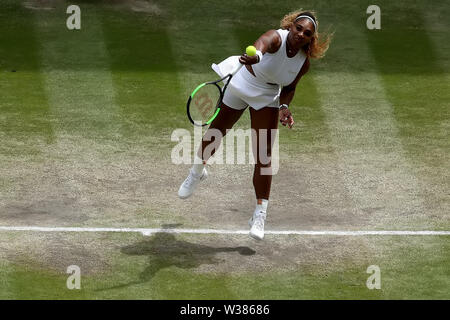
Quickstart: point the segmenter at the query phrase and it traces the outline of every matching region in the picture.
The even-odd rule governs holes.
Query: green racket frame
[[[187,103],[186,107],[187,109],[187,116],[191,123],[197,126],[205,126],[210,124],[217,116],[220,111],[220,106],[226,89],[233,75],[234,74],[228,74],[228,75],[218,80],[210,82],[207,82],[203,83],[196,87],[189,97]],[[190,112],[190,108],[191,102],[194,97],[194,96],[201,88],[205,86],[206,85],[215,85],[219,92],[220,93],[219,98],[217,102],[215,111],[212,117],[205,122],[206,123],[199,124],[195,122],[191,116]],[[223,88],[217,84],[225,80],[227,80],[223,87]]]

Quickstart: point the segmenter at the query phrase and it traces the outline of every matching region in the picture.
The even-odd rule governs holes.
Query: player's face
[[[310,43],[312,38],[314,34],[314,24],[309,19],[305,18],[302,18],[293,23],[293,25],[290,29],[291,37],[292,40],[297,46],[302,47],[307,44]]]

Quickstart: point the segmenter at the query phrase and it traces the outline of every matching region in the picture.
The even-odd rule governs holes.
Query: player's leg
[[[220,146],[222,138],[226,135],[227,131],[232,128],[234,124],[238,121],[245,109],[245,107],[242,109],[235,109],[228,106],[223,102],[220,107],[221,109],[217,116],[210,125],[207,131],[203,137],[201,146],[198,151],[197,156],[202,159],[204,163],[215,153]]]
[[[188,176],[180,187],[178,193],[179,197],[185,199],[192,195],[199,182],[205,180],[207,177],[206,162],[216,151],[219,147],[222,139],[226,134],[227,130],[231,129],[236,122],[240,117],[247,106],[244,102],[235,99],[233,106],[237,105],[238,109],[232,108],[224,103],[222,103],[220,107],[221,109],[217,116],[213,121],[202,139],[202,143],[195,157],[193,165]]]
[[[254,187],[257,201],[255,210],[252,217],[249,222],[251,226],[250,235],[258,240],[264,238],[264,224],[267,214],[268,198],[269,200],[272,178],[272,170],[271,166],[272,150],[273,144],[277,133],[278,123],[278,108],[270,107],[266,107],[258,110],[250,109],[252,131],[252,149],[255,162],[253,180]]]

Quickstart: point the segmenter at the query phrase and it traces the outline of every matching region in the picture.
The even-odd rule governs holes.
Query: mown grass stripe
[[[40,61],[38,54],[39,43],[34,29],[33,12],[23,7],[20,2],[7,0],[0,3],[0,40],[2,44],[0,48],[0,86],[1,90],[0,103],[0,136],[2,143],[0,147],[0,153],[7,156],[28,153],[35,154],[40,152],[39,145],[51,143],[55,137],[51,123],[52,117],[44,88],[44,80],[39,73]]]
[[[129,9],[122,9],[111,6],[104,6],[100,15],[107,50],[111,60],[111,67],[113,83],[122,119],[122,125],[121,132],[124,137],[141,146],[146,145],[153,148],[159,148],[170,141],[170,135],[173,128],[188,125],[185,110],[185,106],[188,95],[184,96],[181,91],[177,75],[180,68],[177,62],[185,60],[182,47],[176,53],[171,46],[168,26],[171,22],[166,4],[158,3],[159,13],[149,14],[142,12],[134,12]],[[150,136],[153,140],[147,141]]]
[[[325,113],[334,148],[338,158],[338,165],[342,173],[344,184],[354,202],[355,207],[360,214],[371,212],[371,219],[377,225],[413,223],[422,223],[427,227],[427,221],[417,180],[405,155],[392,109],[378,74],[368,69],[367,72],[331,72],[321,71],[314,77],[321,94],[322,108]],[[370,68],[374,63],[368,47],[366,35],[364,31],[365,25],[361,25],[358,17],[337,23],[336,27],[340,32],[335,35],[334,41],[330,49],[331,56],[347,56],[351,54],[342,46],[346,37],[351,33],[352,45],[358,48],[358,65],[366,65]],[[393,212],[398,212],[401,216],[392,216]],[[335,48],[333,44],[341,44]],[[402,220],[406,215],[408,219]]]
[[[436,34],[433,30],[433,25],[439,28],[446,24],[446,20],[432,19],[429,15],[435,15],[442,11],[449,11],[448,5],[438,4],[431,10],[428,2],[418,1],[406,7],[394,2],[383,3],[383,12],[396,12],[390,19],[385,19],[382,29],[376,32],[366,31],[370,51],[376,63],[374,68],[379,72],[380,83],[383,87],[386,98],[392,106],[394,119],[398,128],[398,136],[403,148],[405,157],[412,167],[422,185],[420,195],[424,200],[424,212],[436,217],[433,222],[437,225],[447,224],[448,220],[442,214],[449,211],[442,208],[448,207],[448,195],[445,191],[449,185],[448,174],[450,167],[448,159],[449,142],[448,131],[450,115],[448,104],[450,97],[450,83],[448,74],[446,58],[438,57],[438,51],[443,50],[447,53],[450,48],[448,35],[446,41],[433,41],[431,37]]]
[[[54,119],[52,124],[55,135],[55,142],[43,150],[45,157],[22,181],[28,187],[20,194],[20,198],[11,201],[9,210],[13,210],[14,206],[30,208],[39,212],[49,212],[56,220],[71,211],[72,204],[78,207],[83,205],[89,207],[82,214],[71,217],[76,220],[83,220],[98,200],[98,194],[93,194],[90,188],[97,180],[96,176],[104,168],[101,164],[111,151],[119,147],[120,135],[119,109],[115,101],[115,95],[109,68],[109,58],[104,44],[101,26],[98,19],[96,7],[88,4],[80,5],[82,17],[81,30],[68,30],[65,23],[68,2],[57,2],[53,10],[36,10],[34,19],[36,34],[40,43],[39,52],[42,68],[41,72],[45,82],[45,88],[49,101],[51,114]],[[18,214],[16,219],[24,219],[25,214]],[[18,170],[25,171],[27,167],[21,166]]]
[[[57,120],[54,126],[58,133],[60,140],[63,133],[72,136],[80,136],[85,138],[112,139],[117,136],[120,125],[118,121],[118,108],[115,102],[108,55],[104,43],[102,30],[96,12],[95,6],[81,5],[82,19],[82,25],[81,30],[67,30],[64,18],[68,16],[65,12],[65,3],[60,3],[52,11],[37,10],[35,22],[41,46],[40,51],[47,92],[53,113]]]

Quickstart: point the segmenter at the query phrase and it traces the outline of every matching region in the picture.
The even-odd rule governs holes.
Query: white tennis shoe
[[[250,217],[249,223],[250,227],[251,227],[249,235],[253,238],[257,240],[262,240],[264,237],[264,227],[266,216],[266,212],[262,211],[255,211],[252,217],[251,219]]]
[[[203,171],[201,176],[197,176],[193,173],[191,168],[189,175],[188,176],[181,185],[179,189],[178,194],[180,198],[185,199],[191,196],[193,193],[196,187],[200,181],[204,181],[207,178],[208,174],[206,168],[203,168]]]

